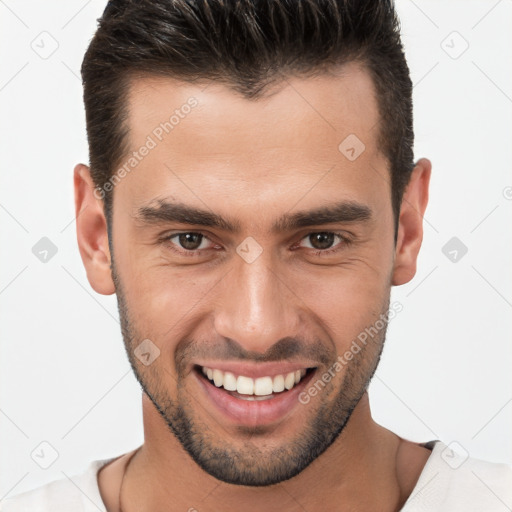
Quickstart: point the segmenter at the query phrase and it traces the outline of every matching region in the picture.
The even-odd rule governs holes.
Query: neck
[[[240,510],[240,503],[244,503],[244,512],[287,512],[301,508],[313,512],[327,509],[336,510],[370,510],[395,511],[400,509],[418,478],[402,477],[397,462],[402,441],[399,437],[374,422],[371,416],[367,392],[355,408],[343,431],[329,448],[298,475],[279,484],[263,487],[238,486],[221,482],[205,472],[194,462],[169,429],[148,398],[143,394],[143,407],[145,442],[130,464],[123,500],[128,506],[127,512],[157,510],[172,512],[176,510],[187,510],[235,512]],[[426,459],[424,454],[422,463],[415,466],[418,477]],[[410,474],[411,464],[407,464],[407,469]]]

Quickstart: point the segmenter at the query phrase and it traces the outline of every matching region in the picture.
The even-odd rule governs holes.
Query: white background
[[[430,203],[426,211],[424,243],[413,282],[393,290],[393,300],[400,300],[404,309],[390,325],[383,359],[369,390],[375,421],[413,441],[440,439],[475,457],[512,464],[512,348],[511,227],[512,193],[511,159],[512,64],[512,1],[402,1],[397,3],[414,87],[415,158],[429,157],[433,164]],[[1,229],[0,273],[1,385],[0,425],[2,446],[0,498],[82,470],[92,460],[120,455],[142,443],[141,393],[128,365],[120,332],[115,297],[99,296],[89,287],[77,248],[73,206],[72,169],[77,162],[88,162],[81,83],[79,71],[83,55],[104,7],[105,1],[4,1],[0,2],[1,73],[0,78],[1,131],[0,217]],[[59,457],[48,469],[41,469],[30,456],[42,441],[52,444]],[[44,236],[56,245],[58,253],[45,264],[36,259],[31,248]],[[468,252],[454,264],[441,249],[454,236],[468,247]],[[59,43],[55,52],[44,60],[33,49],[44,37],[46,50]],[[48,459],[52,449],[43,447]]]

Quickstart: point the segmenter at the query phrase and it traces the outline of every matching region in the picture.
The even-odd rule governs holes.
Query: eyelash
[[[314,231],[304,236],[300,241],[305,239],[312,235],[321,233],[334,235],[340,238],[340,243],[333,248],[329,248],[324,250],[317,250],[313,249],[313,255],[321,257],[330,254],[343,250],[343,247],[347,247],[351,245],[352,241],[346,234],[338,232],[326,231]],[[180,255],[187,257],[194,257],[201,256],[200,253],[206,249],[187,250],[185,249],[180,250],[176,249],[176,245],[170,241],[174,238],[184,234],[197,234],[208,240],[210,239],[201,232],[189,231],[184,232],[180,232],[170,235],[162,237],[160,241],[167,244],[171,249],[171,250]]]

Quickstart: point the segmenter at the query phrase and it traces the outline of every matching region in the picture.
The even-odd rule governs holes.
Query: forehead
[[[218,132],[227,129],[240,141],[258,134],[258,140],[250,139],[250,145],[254,147],[260,142],[264,144],[279,132],[283,143],[289,134],[300,140],[300,135],[326,136],[328,131],[336,133],[335,141],[348,129],[362,136],[378,122],[378,110],[374,84],[365,66],[358,62],[351,62],[314,77],[285,76],[267,89],[262,96],[252,99],[247,98],[230,87],[214,81],[205,81],[197,83],[187,83],[173,78],[150,76],[131,80],[128,98],[129,106],[129,123],[133,142],[163,121],[168,119],[175,109],[180,110],[192,97],[200,104],[186,123],[204,143],[216,138],[216,144],[223,140],[211,131],[214,126]],[[233,131],[238,128],[242,128],[241,132]]]
[[[266,196],[276,200],[276,190],[300,193],[301,188],[323,181],[314,188],[325,193],[350,196],[357,187],[382,189],[385,182],[374,173],[386,173],[385,159],[377,150],[379,114],[374,85],[367,69],[356,61],[315,77],[287,77],[272,87],[267,94],[257,99],[247,99],[227,86],[213,81],[187,83],[170,78],[156,77],[139,78],[132,81],[128,97],[129,151],[136,151],[144,146],[151,146],[122,187],[136,196],[140,202],[175,191],[177,186],[188,188],[190,199],[195,202],[194,191],[216,198],[231,186],[237,186],[238,193],[264,200]]]

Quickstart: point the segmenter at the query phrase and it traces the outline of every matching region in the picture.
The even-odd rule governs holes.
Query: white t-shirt
[[[442,442],[438,440],[422,444],[433,450],[410,496],[402,508],[400,512],[505,512],[512,509],[512,465],[489,462],[469,457],[456,453]],[[107,512],[100,494],[97,479],[97,474],[100,468],[115,459],[111,458],[91,462],[84,472],[69,479],[65,478],[3,500],[0,504],[0,511],[7,512]]]

